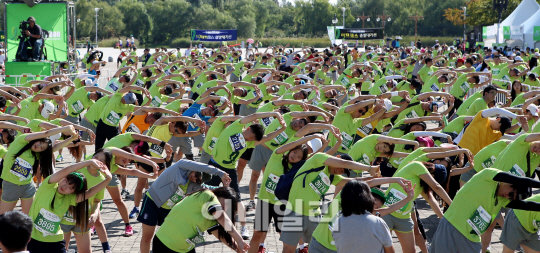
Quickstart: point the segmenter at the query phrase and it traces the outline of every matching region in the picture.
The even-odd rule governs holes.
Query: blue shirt
[[[201,113],[201,108],[202,104],[195,103],[183,113],[182,116],[197,118],[199,118],[207,123],[210,118],[209,116],[203,116]],[[194,124],[195,123],[189,122],[188,127],[188,131],[198,131],[199,129],[199,127]]]

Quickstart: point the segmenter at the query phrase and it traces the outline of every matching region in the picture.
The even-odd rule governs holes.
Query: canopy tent
[[[535,47],[534,32],[534,27],[536,26],[540,26],[540,10],[539,10],[532,16],[521,25],[523,33],[524,33],[524,43],[526,43],[528,47]]]
[[[512,33],[512,39],[522,39],[523,30],[521,26],[525,22],[534,15],[540,10],[540,5],[534,0],[523,0],[516,8],[505,20],[500,23],[499,29],[499,41],[502,42],[504,41],[504,27],[511,27],[505,32]],[[488,27],[488,39],[496,39],[497,31],[497,23],[492,26]]]

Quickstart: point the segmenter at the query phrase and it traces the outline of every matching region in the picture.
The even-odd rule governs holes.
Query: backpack
[[[303,182],[303,188],[305,188],[305,184],[306,178],[309,173],[322,171],[326,167],[323,166],[305,171],[297,175],[296,175],[298,171],[306,161],[302,161],[297,163],[286,173],[280,176],[274,192],[276,196],[279,200],[288,201],[290,191],[293,183],[295,179],[303,175],[304,175]],[[334,174],[330,174],[330,181],[332,182],[334,178]]]

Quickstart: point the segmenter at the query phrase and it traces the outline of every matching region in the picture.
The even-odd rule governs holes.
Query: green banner
[[[49,35],[45,42],[48,60],[53,61],[66,61],[68,48],[67,39],[67,6],[65,2],[57,3],[41,3],[31,7],[23,3],[8,3],[6,7],[7,32],[6,36],[7,40],[8,59],[15,59],[16,54],[19,43],[18,37],[21,32],[19,26],[21,21],[26,21],[29,16],[33,16],[36,20],[36,24],[40,26],[42,30],[48,31]]]
[[[503,39],[510,39],[511,37],[511,33],[510,26],[503,26]]]
[[[533,40],[536,41],[540,41],[540,26],[534,26]]]
[[[487,39],[487,28],[485,25],[482,29],[482,36],[484,40]]]

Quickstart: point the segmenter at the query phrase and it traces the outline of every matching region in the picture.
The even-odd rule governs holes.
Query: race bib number
[[[190,246],[189,250],[193,249],[196,245],[196,244],[200,244],[205,242],[204,237],[204,232],[201,232],[197,226],[197,235],[189,239],[186,239],[186,242],[191,245]]]
[[[526,176],[524,171],[516,164],[514,164],[510,170],[509,172],[514,175],[517,176],[521,177],[525,177]]]
[[[142,80],[138,79],[135,83],[135,85],[140,87],[144,87],[144,82]]]
[[[407,198],[407,195],[394,188],[392,189],[391,189],[387,196],[387,199],[385,203],[385,207],[386,205],[387,207],[400,201]],[[409,205],[409,203],[408,202],[405,206],[396,211],[397,212],[402,214],[405,215],[404,211],[406,210]]]
[[[165,75],[167,76],[172,74],[170,70],[171,69],[168,69],[164,71]]]
[[[384,84],[380,86],[379,89],[381,93],[386,93],[388,90],[388,88],[386,84]]]
[[[188,122],[188,123],[193,129],[198,130],[199,128],[196,123],[197,122]],[[194,119],[201,120],[200,116],[198,114],[195,114],[192,116]]]
[[[175,193],[168,199],[167,204],[168,207],[171,208],[179,202],[184,198],[186,194],[184,190],[179,186],[178,187]]]
[[[356,161],[358,162],[369,166],[370,164],[370,160],[369,156],[368,156],[365,154],[364,154]]]
[[[241,150],[245,148],[246,146],[246,142],[244,137],[242,134],[238,133],[229,137],[229,141],[233,152],[236,152]]]
[[[161,99],[157,96],[154,96],[151,102],[151,106],[156,107],[160,107],[160,106],[162,103]]]
[[[510,81],[510,79],[508,75],[506,75],[502,77],[502,80],[506,81]]]
[[[321,196],[325,194],[329,189],[331,184],[329,177],[323,172],[321,171],[313,181],[309,184],[312,189],[319,195]]]
[[[73,217],[71,213],[68,211],[67,211],[64,216],[63,219],[68,222],[73,223],[75,223],[76,222]]]
[[[341,210],[335,215],[334,216],[330,222],[329,221],[328,227],[331,232],[335,231],[339,231],[337,220],[342,216],[342,212]],[[332,239],[331,244],[331,245],[335,245],[335,243]]]
[[[175,65],[170,68],[174,71],[177,71],[178,69],[179,68]]]
[[[341,135],[343,140],[341,145],[344,150],[348,150],[351,146],[353,142],[354,139],[350,135],[345,132],[342,132]]]
[[[288,139],[288,135],[284,132],[283,132],[278,135],[278,136],[274,138],[274,141],[279,145],[281,145],[285,143]],[[275,130],[277,130],[281,129],[281,127],[280,127]]]
[[[119,89],[119,85],[115,82],[111,82],[107,87],[112,91],[115,92]]]
[[[365,136],[369,135],[372,131],[374,127],[370,123],[365,126],[364,126],[357,128],[358,131]]]
[[[494,156],[492,156],[490,157],[484,161],[482,163],[482,167],[485,168],[491,168],[493,165],[496,159],[496,157]]]
[[[76,114],[80,114],[84,109],[84,107],[81,101],[79,100],[76,101],[76,102],[71,105],[73,110]]]
[[[267,118],[263,118],[259,119],[260,122],[265,128],[269,126],[271,122],[275,119],[272,117],[265,117]]]
[[[259,105],[263,100],[262,97],[258,97],[260,98],[256,101],[251,104],[255,105]],[[255,97],[259,96],[258,95],[256,91],[252,91],[252,95]]]
[[[412,110],[404,116],[407,118],[417,118],[419,117],[415,110]]]
[[[469,86],[468,82],[464,82],[464,83],[460,85],[460,88],[463,90],[464,94],[467,93],[470,88],[470,84]]]
[[[212,150],[213,150],[217,142],[218,138],[214,137],[213,136],[208,146],[209,149]]]
[[[18,177],[20,181],[24,181],[31,177],[32,175],[32,166],[30,163],[19,157],[17,157],[10,171],[12,174]]]
[[[132,123],[127,127],[125,132],[132,132],[140,134],[141,132],[139,128],[133,123]]]
[[[152,143],[150,147],[150,152],[151,152],[159,156],[163,153],[164,148],[157,144]]]
[[[388,75],[393,75],[394,73],[395,72],[391,69],[388,69],[387,72]]]
[[[439,87],[435,84],[432,84],[431,86],[431,90],[434,91],[438,92],[439,91]]]
[[[346,87],[350,86],[349,85],[349,81],[350,82],[348,78],[346,77],[345,77],[341,80],[341,84]]]
[[[106,119],[110,124],[114,125],[118,125],[120,120],[120,116],[116,113],[117,112],[111,111],[106,118]]]
[[[272,194],[275,194],[275,190],[277,186],[278,180],[279,182],[279,177],[272,173],[270,173],[265,184],[265,187],[266,191]]]
[[[432,76],[433,75],[433,71],[426,73],[429,75],[427,76]]]
[[[198,89],[202,87],[203,83],[202,82],[198,82],[200,83],[195,87]]]
[[[41,208],[40,213],[39,211],[38,215],[34,221],[34,228],[41,232],[44,237],[54,235],[57,233],[60,227],[60,221],[61,221],[60,217],[59,217],[53,213],[48,211],[43,208]]]
[[[479,236],[484,233],[491,223],[491,215],[481,206],[479,206],[477,210],[475,212],[467,221],[467,222],[472,228],[475,233]]]
[[[500,69],[498,69],[492,68],[492,74],[494,75],[498,75],[500,73]]]

